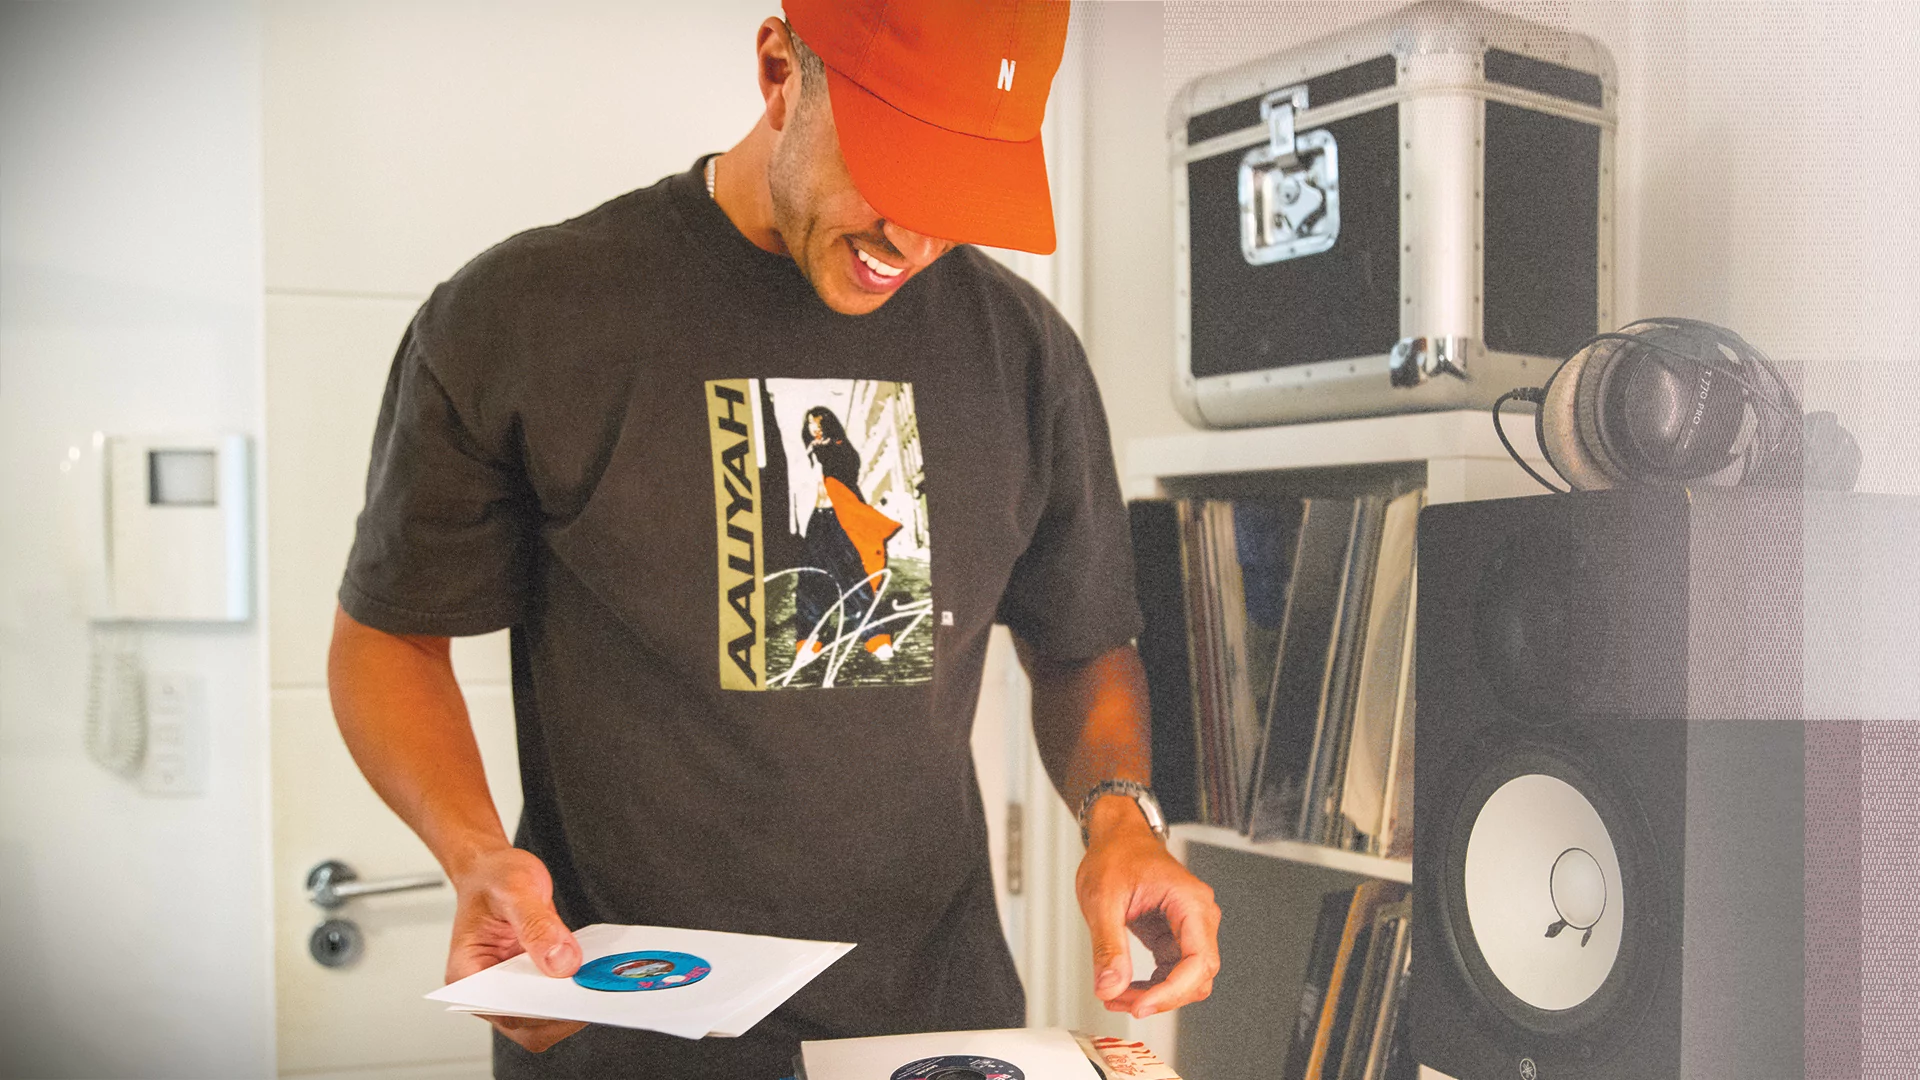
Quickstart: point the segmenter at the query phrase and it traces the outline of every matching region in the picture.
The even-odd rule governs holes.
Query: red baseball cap
[[[858,191],[882,216],[910,230],[945,240],[1051,253],[1056,244],[1040,131],[1050,87],[1064,52],[1070,6],[1067,0],[783,0],[786,18],[793,31],[823,60],[842,153]]]

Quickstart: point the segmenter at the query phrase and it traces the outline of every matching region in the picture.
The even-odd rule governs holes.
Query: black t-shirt
[[[994,912],[984,819],[968,746],[989,630],[999,620],[1052,659],[1087,659],[1137,634],[1127,529],[1097,390],[1075,335],[1036,291],[975,249],[960,246],[907,283],[876,313],[852,318],[828,310],[790,261],[752,246],[707,196],[697,167],[562,224],[521,234],[486,252],[437,289],[412,322],[394,361],[375,439],[367,499],[340,596],[353,618],[388,632],[468,636],[510,626],[524,812],[515,841],[546,860],[564,921],[657,924],[857,942],[859,946],[743,1039],[693,1041],[596,1026],[535,1057],[497,1040],[496,1073],[505,1076],[637,1075],[760,1080],[783,1076],[799,1039],[1021,1024],[1023,999]]]

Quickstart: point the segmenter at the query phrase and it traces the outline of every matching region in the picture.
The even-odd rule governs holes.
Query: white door
[[[267,510],[268,628],[271,656],[278,1057],[281,1074],[407,1080],[487,1076],[490,1041],[485,1022],[448,1014],[420,997],[442,982],[453,904],[447,888],[356,899],[330,914],[308,902],[303,884],[311,868],[329,859],[348,863],[364,882],[435,871],[426,849],[376,798],[345,752],[325,697],[324,664],[336,589],[363,496],[368,449],[388,366],[408,319],[434,286],[475,255],[516,231],[564,219],[691,164],[697,153],[728,147],[751,127],[760,106],[751,63],[757,24],[778,5],[760,0],[716,0],[696,5],[559,0],[546,5],[449,3],[445,0],[338,0],[325,4],[278,2],[263,6],[263,183],[265,195],[267,419],[262,472]],[[505,636],[456,643],[455,660],[502,816],[511,831],[519,811]],[[325,969],[310,956],[308,937],[330,915],[355,922],[364,940],[357,961]]]
[[[274,295],[268,299],[266,335],[267,428],[264,482],[268,520],[275,924],[278,1057],[282,1074],[314,1075],[373,1069],[390,1078],[487,1076],[489,1044],[485,1023],[449,1013],[420,996],[442,982],[452,913],[451,891],[447,887],[357,898],[330,912],[310,903],[304,883],[313,867],[332,859],[347,864],[364,884],[438,871],[427,849],[378,799],[353,764],[335,727],[325,688],[325,661],[336,590],[361,502],[370,441],[390,355],[415,306],[410,300]],[[510,829],[519,803],[504,634],[457,643],[455,659],[497,800]],[[309,938],[323,922],[343,919],[359,931],[359,956],[342,967],[325,967],[311,955]]]

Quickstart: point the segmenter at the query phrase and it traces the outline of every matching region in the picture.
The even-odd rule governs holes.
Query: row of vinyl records
[[[1406,1001],[1410,965],[1411,911],[1407,886],[1385,881],[1369,881],[1351,889],[1333,891],[1324,895],[1280,1080],[1415,1080],[1419,1071],[1409,1047]]]
[[[1425,491],[1308,498],[1138,500],[1130,505],[1138,585],[1145,626],[1138,644],[1148,677],[1153,729],[1154,785],[1171,822],[1192,821],[1238,829],[1257,841],[1286,838],[1398,858],[1411,854],[1415,530]]]

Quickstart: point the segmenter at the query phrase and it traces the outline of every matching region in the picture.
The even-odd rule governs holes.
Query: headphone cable
[[[1512,459],[1532,478],[1555,494],[1570,494],[1569,490],[1560,489],[1547,481],[1518,453],[1504,430],[1501,413],[1502,404],[1510,400],[1522,400],[1534,404],[1537,410],[1542,404],[1545,395],[1540,388],[1525,387],[1509,390],[1496,399],[1492,407],[1492,414],[1497,435]]]

